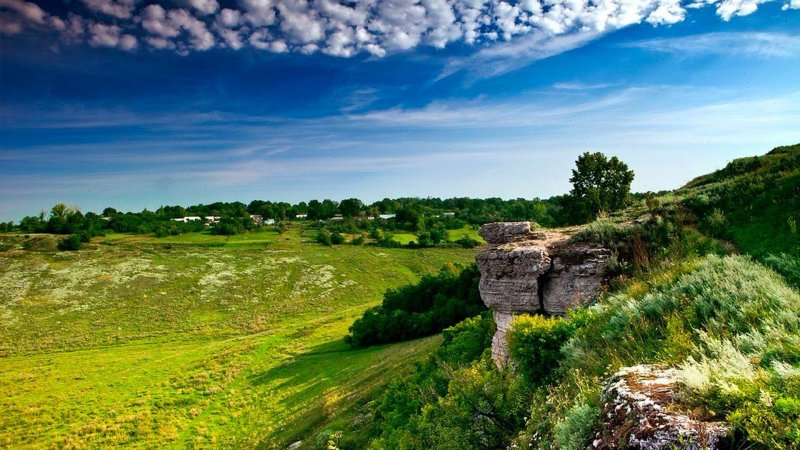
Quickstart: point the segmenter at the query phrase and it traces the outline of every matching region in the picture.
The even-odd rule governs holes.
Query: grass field
[[[34,252],[13,249],[0,253],[0,392],[0,446],[31,448],[55,447],[88,448],[115,446],[142,447],[243,447],[280,448],[299,438],[314,448],[316,434],[326,424],[347,418],[354,404],[379,387],[394,371],[435,346],[439,337],[355,351],[341,343],[349,325],[367,307],[378,303],[386,289],[408,283],[451,262],[472,262],[476,250],[448,249],[407,250],[357,246],[325,247],[312,243],[313,233],[294,229],[282,235],[272,232],[250,233],[229,238],[199,234],[163,238],[117,235],[96,238],[89,249],[76,252]]]
[[[465,237],[473,239],[481,243],[485,243],[478,233],[477,229],[468,226],[462,227],[464,228],[453,230],[447,230],[446,235],[446,240],[449,242],[454,242]],[[418,238],[415,234],[402,232],[392,234],[391,239],[403,245],[407,245],[410,241],[418,241]]]
[[[468,226],[463,227],[463,228],[455,230],[447,230],[447,240],[451,242],[456,241],[465,237],[475,240],[481,243],[485,243],[484,242],[483,238],[478,234],[478,230]]]
[[[393,233],[391,236],[392,240],[397,242],[403,245],[407,245],[413,241],[418,241],[418,237],[414,234],[410,233]]]

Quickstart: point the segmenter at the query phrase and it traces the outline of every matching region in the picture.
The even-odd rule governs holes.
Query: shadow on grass
[[[287,394],[279,400],[279,410],[288,414],[279,434],[261,443],[260,448],[280,447],[297,440],[310,438],[324,426],[345,415],[355,415],[362,409],[358,406],[375,397],[380,389],[422,352],[432,346],[422,344],[423,340],[361,349],[354,349],[338,339],[315,346],[280,365],[250,377],[249,382],[254,386]]]

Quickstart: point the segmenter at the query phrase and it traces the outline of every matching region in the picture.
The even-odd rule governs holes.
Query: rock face
[[[643,365],[623,368],[612,377],[603,393],[603,423],[593,443],[594,448],[603,450],[614,449],[638,449],[649,450],[684,449],[693,450],[725,448],[724,442],[729,432],[728,426],[721,422],[703,421],[681,413],[674,394],[678,383],[677,374],[674,370]]]
[[[529,222],[512,222],[508,223],[494,223],[483,225],[478,233],[490,244],[490,248],[475,257],[482,276],[479,287],[483,302],[493,310],[497,331],[493,339],[492,349],[493,357],[499,365],[505,365],[508,358],[506,335],[510,322],[516,314],[527,313],[564,314],[568,309],[587,304],[595,299],[602,289],[603,281],[603,267],[611,254],[609,250],[571,241],[568,234],[557,232],[533,232]]]

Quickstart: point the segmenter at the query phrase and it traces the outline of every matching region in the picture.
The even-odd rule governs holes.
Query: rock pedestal
[[[611,254],[609,250],[571,241],[569,235],[558,232],[533,232],[529,222],[511,222],[507,223],[493,223],[482,226],[479,233],[491,246],[476,257],[481,276],[479,288],[483,302],[493,310],[497,331],[493,339],[492,350],[493,357],[499,365],[505,365],[508,357],[506,334],[514,315],[525,313],[564,314],[568,309],[585,305],[595,299],[601,291],[603,282],[603,267]]]

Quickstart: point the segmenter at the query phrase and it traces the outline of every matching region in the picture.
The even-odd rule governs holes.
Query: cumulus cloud
[[[12,35],[21,33],[26,27],[40,25],[44,24],[48,14],[34,3],[20,0],[0,0],[0,34]]]
[[[215,13],[219,9],[219,5],[217,0],[186,0],[186,4],[190,7],[197,11],[200,15],[209,15]]]
[[[139,0],[81,0],[89,9],[120,19],[127,19],[131,17],[134,9]]]
[[[184,52],[187,50],[183,44],[165,44],[165,40],[178,37],[184,33],[188,35],[189,47],[195,50],[207,50],[215,46],[215,37],[208,29],[205,23],[192,15],[186,9],[178,9],[166,10],[159,5],[152,4],[146,7],[142,15],[142,28],[154,36],[154,40],[148,39],[149,43],[158,49],[169,48],[177,48]]]
[[[153,0],[79,0],[84,7],[76,7],[65,16],[49,14],[47,0],[0,0],[0,34],[17,34],[25,31],[50,29],[59,33],[65,41],[132,49],[140,43],[152,49],[170,49],[182,54],[219,47],[235,50],[247,47],[274,52],[323,53],[341,58],[362,54],[379,57],[424,46],[440,49],[456,43],[474,46],[476,50],[467,58],[449,61],[442,76],[466,69],[478,76],[492,76],[583,45],[609,32],[635,24],[646,23],[656,26],[668,26],[686,20],[687,8],[713,7],[720,18],[726,21],[753,13],[763,3],[771,0],[674,0],[269,0],[240,0],[220,4],[219,0],[175,0],[165,7]],[[800,9],[800,0],[783,0],[783,10]],[[96,15],[109,16],[114,22],[98,28]],[[77,14],[91,12],[83,18]],[[87,32],[94,25],[95,33]]]
[[[800,9],[800,0],[791,0],[791,1],[783,5],[781,9],[784,11],[786,11],[790,9]]]
[[[88,32],[90,36],[89,41],[89,45],[97,47],[116,47],[125,50],[132,50],[136,48],[138,43],[135,37],[129,34],[122,33],[120,27],[116,25],[109,25],[98,23],[91,23],[88,27]]]

